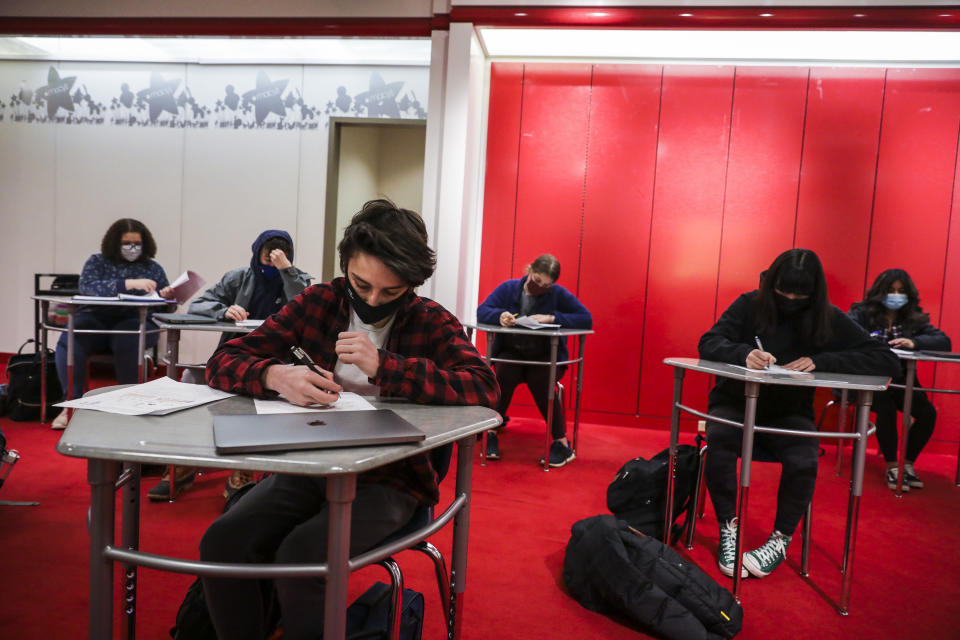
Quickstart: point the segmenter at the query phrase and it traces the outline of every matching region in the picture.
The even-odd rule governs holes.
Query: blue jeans
[[[113,353],[116,378],[119,384],[138,383],[138,335],[94,334],[74,334],[74,398],[78,398],[83,394],[86,378],[86,365],[88,357],[93,354],[104,353]],[[139,326],[139,317],[126,315],[111,316],[87,312],[78,312],[75,318],[75,329],[122,330],[136,330]],[[67,390],[67,333],[62,333],[57,343],[55,355],[56,366],[62,389]],[[152,347],[158,343],[158,334],[154,333],[146,335],[146,348]]]

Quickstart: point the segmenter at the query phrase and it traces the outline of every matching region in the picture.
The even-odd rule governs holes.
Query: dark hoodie
[[[260,253],[263,246],[268,240],[275,238],[281,238],[287,241],[291,248],[288,258],[292,263],[293,257],[293,244],[291,236],[286,231],[273,229],[262,232],[251,246],[252,254],[250,265],[255,277],[255,283],[254,291],[247,310],[252,318],[262,319],[268,317],[280,308],[276,301],[280,298],[283,290],[283,281],[277,272],[273,278],[268,278],[264,273],[265,266],[260,263]]]

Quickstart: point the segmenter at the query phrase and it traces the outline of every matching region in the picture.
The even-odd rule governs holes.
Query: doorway
[[[323,281],[330,281],[339,271],[337,248],[343,230],[349,223],[352,216],[366,201],[377,198],[387,198],[399,207],[421,212],[422,201],[426,120],[400,119],[331,118],[324,228]]]

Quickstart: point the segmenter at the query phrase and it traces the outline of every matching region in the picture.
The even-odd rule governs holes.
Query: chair
[[[690,513],[687,518],[686,547],[689,550],[693,549],[693,537],[695,532],[696,520],[703,517],[704,513],[705,494],[704,487],[704,476],[705,462],[708,446],[704,445],[700,450],[700,456],[694,493],[690,502],[690,509],[695,509],[694,513]],[[809,572],[809,553],[811,532],[812,502],[806,507],[802,522],[801,576],[807,576]],[[779,462],[766,448],[755,442],[753,450],[753,462]]]
[[[6,449],[6,439],[2,431],[0,431],[0,488],[1,488],[20,458],[18,451],[13,449]],[[14,501],[0,500],[0,506],[38,506],[40,502],[34,501]]]
[[[402,571],[392,556],[378,562],[388,573],[391,579],[390,594],[391,603],[389,625],[391,640],[398,640],[400,629],[400,615],[404,585]],[[443,607],[441,612],[444,617],[444,628],[447,628],[447,613],[450,608],[448,575],[444,559],[440,551],[428,541],[424,540],[407,547],[425,554],[433,561],[440,597]],[[434,507],[417,507],[409,522],[399,530],[387,537],[377,546],[381,546],[402,538],[431,523],[434,519]],[[430,462],[438,476],[438,482],[442,482],[449,469],[453,448],[452,443],[428,452]]]

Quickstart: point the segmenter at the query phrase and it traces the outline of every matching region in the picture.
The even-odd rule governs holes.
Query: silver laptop
[[[218,454],[232,454],[331,448],[407,443],[421,441],[426,437],[422,431],[391,410],[377,410],[346,411],[276,414],[221,415],[215,416],[213,425],[215,449]]]

